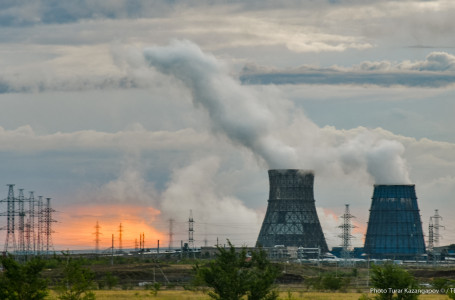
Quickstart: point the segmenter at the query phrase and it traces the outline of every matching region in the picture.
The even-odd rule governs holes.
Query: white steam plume
[[[328,128],[319,128],[304,116],[301,111],[282,99],[272,99],[249,86],[243,86],[231,77],[224,65],[213,56],[202,52],[198,46],[188,41],[174,41],[171,45],[163,47],[155,47],[144,50],[144,57],[148,63],[159,71],[178,79],[186,85],[192,93],[194,106],[205,108],[210,118],[210,126],[214,132],[225,136],[233,143],[248,148],[271,168],[296,168],[313,169],[317,172],[326,173],[336,170],[346,174],[354,172],[361,174],[370,174],[378,184],[401,184],[410,183],[405,161],[401,156],[405,148],[397,141],[386,140],[372,130],[361,128],[345,131]]]
[[[177,41],[166,47],[158,47],[146,49],[144,54],[147,61],[161,72],[174,76],[188,86],[192,93],[195,106],[203,106],[207,111],[211,119],[211,125],[214,132],[224,134],[233,142],[246,147],[265,161],[270,168],[289,167],[295,166],[297,158],[294,149],[272,136],[271,129],[276,121],[273,111],[258,99],[251,88],[242,86],[229,75],[223,64],[214,57],[204,53],[195,44],[185,41]]]

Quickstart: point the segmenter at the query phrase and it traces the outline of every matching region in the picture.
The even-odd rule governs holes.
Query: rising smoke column
[[[294,149],[272,136],[271,130],[276,120],[273,112],[256,97],[250,88],[242,86],[229,75],[224,65],[213,56],[203,53],[199,47],[189,41],[175,41],[170,46],[149,48],[144,51],[144,55],[149,64],[161,72],[175,77],[182,81],[190,90],[192,94],[194,105],[206,109],[211,119],[211,128],[215,133],[227,136],[232,142],[250,149],[253,153],[266,162],[269,168],[289,168],[296,165],[297,157]]]
[[[213,132],[226,137],[235,144],[248,148],[271,168],[302,168],[328,171],[334,166],[346,174],[360,171],[370,174],[378,184],[405,184],[410,182],[405,160],[401,157],[405,149],[401,143],[387,139],[365,128],[342,131],[334,129],[333,131],[320,129],[311,121],[297,113],[293,115],[297,108],[293,107],[287,110],[281,108],[275,109],[249,86],[244,86],[230,76],[226,67],[212,55],[203,53],[198,46],[188,41],[175,41],[168,46],[147,48],[143,53],[146,61],[157,70],[180,80],[191,92],[194,105],[206,109],[210,118],[210,125]],[[289,103],[276,99],[277,105],[285,106]],[[282,129],[287,120],[293,120],[292,125]]]

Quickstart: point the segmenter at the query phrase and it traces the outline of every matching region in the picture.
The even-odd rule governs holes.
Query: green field
[[[95,292],[97,300],[104,300],[115,299],[119,300],[138,299],[136,300],[143,299],[170,300],[174,299],[193,300],[208,300],[212,298],[201,292],[185,291],[160,291],[156,297],[151,295],[150,291],[140,290],[109,290],[107,291],[99,290]],[[287,299],[298,300],[302,299],[307,300],[323,300],[327,299],[332,300],[357,300],[363,295],[360,293],[334,293],[312,292],[287,292],[280,292],[280,299],[287,300]],[[427,300],[437,300],[450,299],[445,295],[421,295],[418,299]],[[52,293],[47,299],[57,299],[56,294]]]

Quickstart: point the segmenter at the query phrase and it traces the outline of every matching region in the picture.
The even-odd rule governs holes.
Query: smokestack
[[[293,246],[311,248],[320,248],[322,252],[327,252],[328,249],[317,214],[313,192],[314,175],[312,171],[292,169],[285,169],[281,170],[269,170],[270,191],[267,210],[257,242],[257,244],[266,247],[272,247],[276,245]]]
[[[425,253],[425,246],[421,220],[415,190],[415,185],[375,185],[374,190],[365,242],[364,251],[372,258],[381,258],[412,259],[420,255]]]

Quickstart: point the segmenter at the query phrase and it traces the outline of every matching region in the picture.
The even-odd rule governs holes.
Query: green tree
[[[382,267],[373,264],[372,268],[371,281],[374,288],[383,290],[376,297],[377,299],[386,300],[397,299],[410,300],[418,298],[418,294],[413,293],[404,291],[407,289],[418,289],[418,284],[414,277],[405,270],[398,266],[391,264],[387,264]]]
[[[270,300],[277,299],[278,295],[277,291],[273,290],[275,279],[277,278],[279,271],[276,267],[271,264],[267,256],[267,252],[260,248],[259,251],[253,251],[249,267],[250,268],[248,282],[249,287],[248,296],[248,300]]]
[[[152,284],[150,288],[151,290],[151,294],[156,297],[161,287],[161,284],[158,282],[154,282],[153,286]]]
[[[113,273],[109,272],[104,276],[104,280],[108,288],[111,289],[114,287],[118,284],[118,277],[111,274]]]
[[[247,294],[248,300],[268,300],[277,299],[277,293],[273,289],[273,284],[278,274],[278,270],[272,265],[267,258],[265,251],[261,250],[257,252],[253,252],[251,258],[247,257],[246,249],[242,248],[238,253],[233,245],[228,240],[229,248],[218,247],[218,253],[215,260],[209,262],[207,266],[203,267],[196,266],[198,276],[205,284],[214,290],[208,293],[211,298],[219,300],[238,300]]]
[[[93,287],[93,283],[94,275],[92,271],[87,268],[82,267],[80,262],[68,257],[68,261],[63,270],[63,276],[62,280],[58,284],[57,290],[59,294],[59,299],[64,300],[90,300],[95,299],[95,295],[91,290]]]
[[[0,261],[3,267],[3,272],[0,273],[0,299],[11,300],[36,300],[43,299],[48,295],[47,283],[46,279],[42,278],[41,273],[45,265],[44,261],[38,258],[35,258],[22,265],[15,261],[12,256],[0,257]]]

